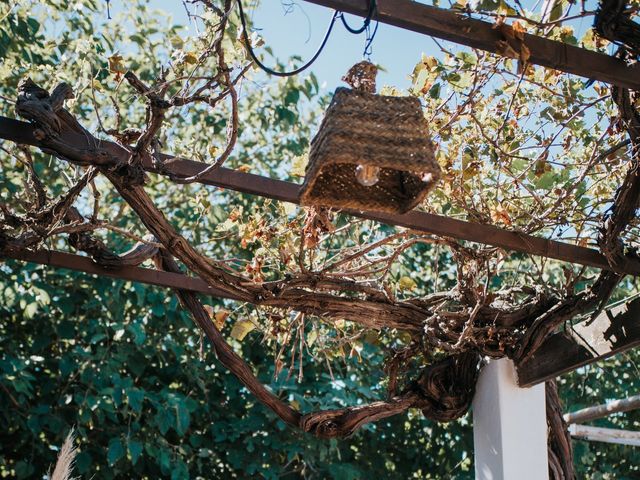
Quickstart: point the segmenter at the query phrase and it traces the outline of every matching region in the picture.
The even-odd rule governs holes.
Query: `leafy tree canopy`
[[[142,190],[201,257],[153,232],[125,188],[115,188],[118,173],[84,167],[42,152],[3,142],[0,147],[0,240],[61,250],[78,249],[84,234],[121,253],[140,240],[163,246],[208,283],[229,287],[242,301],[201,298],[216,327],[276,396],[301,413],[367,404],[398,394],[426,368],[453,354],[523,357],[567,320],[636,291],[633,278],[400,229],[332,213],[149,175]],[[78,436],[77,473],[88,478],[139,478],[284,477],[354,479],[382,473],[388,478],[470,478],[473,470],[470,416],[445,424],[425,419],[418,408],[365,426],[346,440],[324,440],[292,429],[259,402],[237,378],[226,371],[177,297],[155,288],[7,261],[0,268],[0,476],[39,479],[55,460],[56,449],[73,426]],[[133,2],[113,19],[106,17],[106,3],[90,0],[23,1],[0,4],[0,109],[3,116],[14,117],[20,81],[27,77],[50,91],[59,82],[70,84],[75,96],[64,105],[93,136],[115,140],[131,149],[133,159],[159,151],[300,183],[310,141],[328,101],[312,73],[280,80],[263,76],[250,61],[235,10],[226,17],[227,1],[187,3],[198,33],[191,35],[142,1]],[[637,223],[633,214],[620,220],[616,192],[629,181],[628,168],[637,161],[627,122],[607,86],[528,64],[524,47],[511,60],[442,43],[437,53],[417,59],[409,92],[385,85],[381,94],[418,96],[424,105],[444,179],[420,210],[600,248],[613,264],[637,245]],[[546,18],[518,3],[485,2],[445,6],[472,9],[479,18],[519,17],[517,29],[605,52],[611,44],[577,22],[593,15],[596,5],[556,2]],[[560,389],[568,410],[611,398],[623,397],[639,385],[634,352],[564,377]],[[575,442],[575,464],[579,478],[631,478],[640,463],[632,449]],[[35,213],[69,197],[86,228],[53,211],[46,226]],[[256,295],[268,282],[284,282],[269,304]],[[601,420],[602,425],[637,426],[637,414]],[[411,309],[419,319],[405,328],[397,322]],[[313,295],[326,295],[326,312],[320,310]],[[159,109],[154,94],[171,105]],[[261,38],[251,35],[252,45],[262,47]]]

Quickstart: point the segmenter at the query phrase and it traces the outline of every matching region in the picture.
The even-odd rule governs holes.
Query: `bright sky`
[[[300,55],[304,62],[312,56],[322,39],[333,12],[327,8],[314,5],[303,1],[293,2],[289,0],[263,0],[259,9],[252,12],[254,28],[260,29],[259,33],[278,58],[285,60],[292,55]],[[435,44],[428,37],[386,25],[380,24],[373,45],[372,61],[387,70],[379,73],[378,86],[390,85],[406,89],[410,84],[409,75],[420,58],[422,52],[434,54]],[[341,83],[340,79],[352,65],[361,60],[365,41],[365,34],[357,35],[349,34],[339,21],[335,26],[327,46],[312,68],[322,86],[325,81],[327,90],[332,90]],[[177,23],[188,25],[185,9],[180,0],[150,0],[149,5],[154,8],[170,11]],[[361,25],[362,19],[358,17],[348,16],[351,26],[356,27]],[[286,4],[294,4],[293,12],[287,13],[285,8]],[[252,4],[251,0],[243,0],[246,8]],[[117,2],[113,2],[115,9],[122,8]]]

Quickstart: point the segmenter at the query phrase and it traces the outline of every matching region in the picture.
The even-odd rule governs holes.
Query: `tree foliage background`
[[[77,474],[99,478],[361,478],[382,473],[389,478],[472,478],[471,416],[445,425],[425,420],[417,410],[367,426],[349,439],[325,441],[291,430],[261,405],[220,365],[175,297],[159,289],[8,261],[0,269],[0,476],[39,479],[55,461],[56,449],[73,426],[78,436]],[[417,59],[410,94],[419,96],[427,108],[445,180],[423,209],[587,245],[594,244],[598,227],[630,161],[619,125],[605,87],[535,66],[518,72],[516,62],[444,45],[438,55]],[[497,300],[523,285],[537,285],[549,291],[582,290],[594,279],[595,271],[475,246],[483,265],[461,260],[438,239],[342,216],[334,218],[335,231],[306,231],[304,211],[288,205],[193,184],[180,186],[152,175],[146,188],[177,229],[202,251],[259,281],[277,279],[294,271],[300,262],[310,270],[330,267],[375,241],[382,245],[350,263],[347,274],[375,280],[400,300],[453,289],[465,269],[484,269],[476,278]],[[144,125],[145,106],[120,77],[128,69],[147,82],[157,77],[160,67],[170,65],[170,80],[180,89],[211,40],[208,28],[192,38],[141,2],[132,3],[117,19],[106,19],[106,3],[91,0],[0,3],[0,110],[11,117],[18,81],[27,75],[44,85],[67,80],[77,96],[66,106],[93,131]],[[384,366],[389,354],[411,344],[408,335],[387,328],[376,332],[348,322],[316,318],[308,322],[273,309],[255,309],[247,304],[206,299],[224,334],[274,392],[302,411],[359,404],[383,398],[388,384]],[[306,150],[327,100],[313,75],[273,81],[251,70],[240,88],[240,139],[226,166],[296,181],[303,173]],[[161,150],[209,161],[224,149],[229,107],[198,105],[171,109],[160,137]],[[628,395],[639,388],[637,354],[631,353],[563,377],[560,390],[568,411]],[[578,478],[635,478],[640,458],[633,448],[574,442]],[[127,250],[134,237],[146,234],[135,215],[103,178],[98,177],[99,215],[107,221],[96,233],[116,251]],[[22,152],[5,142],[0,147],[0,202],[20,211],[26,209],[34,193],[26,186]],[[35,169],[53,196],[64,193],[84,171],[34,151]],[[602,50],[608,46],[589,31],[579,33],[559,16],[546,27],[526,22],[526,28],[560,40]],[[240,35],[229,34],[224,45],[228,61],[239,66],[249,63]],[[503,2],[475,5],[487,15],[525,13]],[[598,422],[622,428],[638,428],[639,415],[632,413]],[[93,211],[93,195],[85,190],[76,205],[87,218]],[[625,280],[612,296],[617,300],[635,291],[635,280]],[[67,249],[63,236],[47,239],[48,248]],[[637,244],[635,222],[624,236],[629,246]],[[432,357],[409,364],[408,373],[442,354],[434,350]],[[214,20],[209,12],[197,10],[204,25]],[[516,304],[527,295],[516,293],[508,300]],[[383,93],[405,94],[388,85]],[[228,28],[239,29],[236,17]]]

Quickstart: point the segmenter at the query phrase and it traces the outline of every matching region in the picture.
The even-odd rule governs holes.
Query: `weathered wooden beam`
[[[576,424],[572,424],[567,427],[569,432],[572,437],[584,440],[634,446],[640,446],[640,432],[634,431],[597,427]]]
[[[556,377],[585,365],[598,361],[640,345],[640,298],[631,301],[605,311],[599,314],[592,323],[587,322],[575,325],[570,329],[554,334],[535,352],[529,360],[517,365],[518,382],[521,387],[527,387]]]
[[[87,257],[64,252],[43,250],[34,251],[8,252],[0,255],[0,259],[11,259],[69,269],[82,272],[169,288],[173,288],[205,294],[221,298],[231,298],[227,292],[223,292],[211,287],[200,278],[147,268],[129,266],[113,268],[106,268],[97,264]]]
[[[354,216],[441,236],[470,241],[514,251],[602,269],[610,269],[607,259],[596,250],[522,233],[506,230],[490,225],[473,223],[419,211],[412,211],[402,215],[397,215],[375,212],[345,211]],[[225,168],[221,168],[209,172],[200,179],[200,183],[296,204],[299,203],[299,185],[292,183]],[[162,166],[160,167],[149,160],[143,165],[147,171],[175,177],[188,177],[196,174],[205,168],[208,164],[162,154]],[[34,127],[28,123],[0,116],[0,138],[46,149],[46,147],[33,136]],[[112,142],[99,140],[97,145],[91,145],[92,148],[99,148],[109,152],[115,160],[125,161],[129,154],[120,146]],[[632,275],[640,275],[640,262],[630,260],[622,264],[620,272]],[[65,136],[64,143],[85,146],[87,141],[84,136],[78,135],[74,137]]]
[[[589,407],[573,412],[568,413],[564,415],[564,420],[568,423],[582,423],[592,421],[616,413],[628,412],[636,409],[640,409],[640,395],[636,395],[631,397],[624,399],[610,401],[604,404]]]
[[[345,211],[353,216],[373,220],[386,224],[404,227],[427,233],[494,246],[510,250],[608,270],[610,267],[605,257],[595,250],[522,233],[505,230],[491,225],[479,224],[414,210],[405,214],[391,214],[376,212]],[[203,176],[200,183],[221,187],[274,199],[298,204],[299,185],[291,183],[228,169],[222,168]],[[191,176],[202,170],[207,165],[187,159],[174,158],[164,164],[164,173],[171,172],[172,175],[184,177]],[[622,266],[623,274],[640,275],[640,265],[636,262],[628,262]],[[148,171],[155,171],[155,165],[144,165]]]
[[[465,13],[437,8],[410,0],[377,0],[377,18],[380,22],[500,55],[497,42],[504,39],[492,23],[471,18]],[[530,62],[532,63],[588,78],[636,90],[640,89],[640,68],[636,66],[628,66],[621,60],[611,56],[525,33],[524,42],[531,52]],[[367,13],[368,0],[305,0],[309,2],[364,17]]]
[[[518,384],[522,387],[529,387],[580,367],[600,360],[634,347],[640,344],[640,298],[600,314],[590,326],[576,325],[573,332],[564,332],[556,334],[546,341],[530,360],[517,366]],[[34,252],[27,251],[17,252],[10,252],[0,255],[0,259],[11,259],[72,270],[158,286],[168,288],[175,288],[233,300],[238,300],[227,293],[208,286],[202,279],[143,267],[129,267],[107,268],[99,266],[87,257],[64,252],[41,250]]]

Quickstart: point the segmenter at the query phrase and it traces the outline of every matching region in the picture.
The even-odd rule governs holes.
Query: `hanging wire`
[[[367,26],[366,31],[366,36],[365,45],[363,53],[363,57],[370,61],[373,50],[372,44],[378,30],[379,25],[379,21],[376,20],[376,24],[372,33],[369,25]]]
[[[369,0],[369,7],[367,15],[361,27],[357,29],[352,28],[347,22],[347,21],[343,13],[341,11],[339,15],[344,26],[350,33],[355,34],[360,34],[369,28],[370,23],[377,8],[375,0]]]
[[[252,59],[262,70],[271,75],[282,77],[287,77],[297,75],[311,66],[320,55],[327,43],[337,18],[341,18],[343,24],[350,33],[357,34],[367,31],[364,55],[370,55],[372,42],[378,27],[377,23],[372,36],[369,29],[370,23],[376,11],[376,0],[369,0],[369,8],[365,19],[362,26],[358,29],[354,29],[347,23],[343,13],[335,10],[328,26],[324,37],[318,49],[308,62],[301,66],[291,71],[277,71],[267,66],[258,59],[249,40],[248,31],[242,0],[238,0],[239,14],[243,30],[243,38],[249,54]]]

